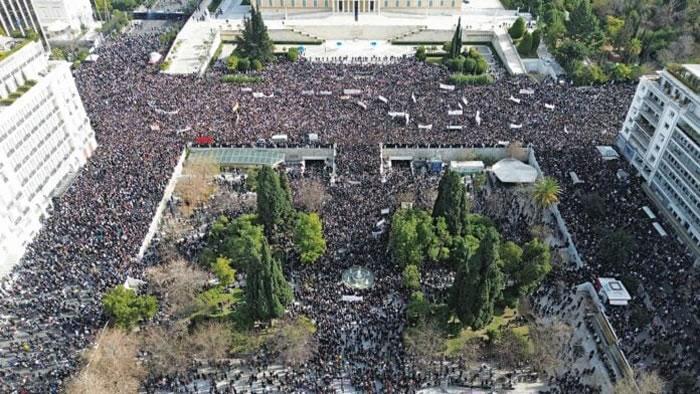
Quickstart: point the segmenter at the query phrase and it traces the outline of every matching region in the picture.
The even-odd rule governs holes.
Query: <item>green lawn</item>
[[[516,309],[506,308],[502,314],[494,316],[494,317],[490,324],[479,330],[473,330],[470,328],[463,328],[457,336],[446,340],[446,355],[451,356],[459,353],[460,349],[469,341],[475,338],[479,338],[483,340],[487,339],[486,333],[490,330],[498,330],[512,320],[517,317],[518,314]],[[513,330],[517,334],[527,336],[528,334],[528,326],[513,327]]]

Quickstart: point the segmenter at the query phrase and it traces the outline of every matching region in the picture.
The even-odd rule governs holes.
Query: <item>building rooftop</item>
[[[686,64],[682,65],[676,64],[670,64],[665,68],[672,76],[691,90],[694,94],[700,94],[700,65],[696,64]]]
[[[700,64],[684,64],[683,67],[695,76],[695,77],[700,79]]]

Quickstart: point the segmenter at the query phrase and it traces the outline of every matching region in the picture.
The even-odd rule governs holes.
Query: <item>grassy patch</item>
[[[470,75],[459,73],[455,73],[450,76],[449,81],[454,84],[459,86],[476,85],[487,85],[493,83],[493,79],[490,75],[486,74],[474,75]]]
[[[434,56],[429,56],[426,58],[426,62],[433,64],[437,64],[438,65],[442,63],[442,57]]]
[[[244,75],[238,74],[231,75],[224,75],[221,80],[226,83],[243,84],[252,84],[257,83],[262,81],[262,78],[255,76]]]
[[[488,339],[487,332],[492,331],[497,331],[517,317],[517,312],[515,309],[507,308],[499,315],[495,315],[490,324],[478,330],[473,330],[468,327],[464,328],[454,337],[446,340],[446,355],[450,356],[458,354],[460,350],[464,347],[466,343],[475,338],[478,338],[484,340]],[[518,331],[519,335],[528,335],[528,328],[524,326],[514,328],[513,331]]]

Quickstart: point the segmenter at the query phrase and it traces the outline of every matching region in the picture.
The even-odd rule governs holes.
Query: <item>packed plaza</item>
[[[293,197],[298,197],[307,181],[318,182],[326,199],[319,209],[328,251],[313,265],[283,268],[293,285],[294,301],[285,312],[290,316],[307,316],[314,322],[316,349],[300,366],[282,366],[263,348],[247,361],[204,363],[194,359],[183,373],[144,376],[139,393],[332,392],[416,392],[423,389],[495,380],[485,366],[471,366],[456,357],[429,366],[405,348],[406,300],[401,274],[387,252],[387,233],[376,235],[377,223],[388,219],[407,199],[431,210],[440,177],[399,166],[383,172],[379,145],[496,147],[516,141],[534,150],[543,173],[556,179],[562,189],[559,209],[583,262],[582,269],[562,258],[530,297],[533,315],[557,316],[574,307],[576,286],[600,277],[621,277],[633,296],[632,308],[610,307],[605,311],[634,370],[657,371],[669,383],[683,370],[696,386],[700,368],[700,353],[695,343],[700,333],[700,287],[691,252],[673,236],[661,237],[641,208],[652,205],[632,167],[623,160],[605,160],[595,146],[612,145],[621,128],[635,91],[635,84],[613,83],[592,87],[575,87],[569,81],[508,75],[497,62],[491,66],[495,81],[488,85],[445,88],[450,72],[444,67],[416,60],[412,56],[279,61],[256,73],[262,80],[249,88],[221,82],[226,66],[218,60],[202,77],[166,75],[147,60],[152,52],[164,53],[159,31],[137,30],[107,41],[96,52],[99,61],[82,64],[73,73],[97,142],[97,149],[60,197],[54,198],[51,211],[23,257],[0,285],[0,392],[59,393],[82,366],[81,357],[109,322],[101,302],[103,294],[128,278],[146,279],[146,270],[166,263],[155,240],[141,259],[137,255],[184,147],[203,137],[215,145],[261,147],[274,145],[273,135],[285,134],[284,144],[303,147],[315,133],[318,145],[336,145],[335,174],[320,165],[288,170]],[[573,367],[554,376],[538,376],[550,393],[598,393],[609,387],[590,381],[595,368]],[[513,197],[504,196],[511,220],[498,220],[504,239],[522,243],[530,239],[523,212]],[[356,265],[365,266],[375,276],[372,288],[352,291],[360,302],[342,301],[348,290],[339,283],[343,272]],[[633,241],[632,253],[621,260],[602,255],[601,246],[615,230],[623,230]],[[252,211],[239,205],[207,211],[206,206],[196,211],[193,228],[209,228],[220,213],[233,217]],[[438,297],[453,278],[442,269],[427,269],[422,278],[427,297]],[[177,253],[195,264],[204,249],[204,239],[193,232],[177,242]],[[489,214],[487,195],[474,191],[474,211]],[[227,192],[244,197],[249,190],[236,186]],[[161,313],[150,324],[168,324]],[[515,368],[502,379],[516,381]],[[388,112],[408,114],[399,118],[387,116]],[[581,182],[572,182],[572,171]]]

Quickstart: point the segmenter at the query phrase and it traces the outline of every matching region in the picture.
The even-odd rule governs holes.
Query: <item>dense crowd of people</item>
[[[586,273],[571,278],[627,272],[637,276],[653,308],[654,322],[664,330],[650,329],[644,340],[628,323],[623,312],[612,318],[633,361],[646,361],[668,373],[680,367],[698,368],[697,349],[681,358],[673,354],[649,355],[659,335],[679,350],[697,335],[697,298],[697,284],[688,283],[689,260],[672,238],[658,239],[636,211],[645,202],[636,185],[617,183],[613,168],[624,164],[599,162],[591,146],[610,143],[620,128],[635,86],[615,84],[592,88],[578,88],[551,80],[536,82],[527,77],[502,77],[490,86],[442,88],[449,75],[446,69],[407,59],[375,65],[279,62],[262,71],[263,82],[247,87],[221,82],[217,71],[198,77],[161,75],[147,63],[149,53],[160,49],[156,33],[140,33],[118,38],[99,49],[99,62],[82,65],[74,74],[100,147],[63,196],[56,198],[50,215],[23,259],[2,284],[0,306],[0,391],[57,392],[77,366],[80,353],[94,340],[97,330],[106,323],[99,304],[103,293],[129,276],[140,277],[149,261],[135,258],[183,145],[200,136],[211,136],[215,142],[252,145],[275,134],[287,134],[290,143],[305,144],[309,132],[318,134],[320,142],[338,144],[338,176],[322,212],[329,251],[323,261],[298,273],[309,285],[296,289],[298,309],[316,321],[319,350],[301,375],[287,379],[288,387],[323,392],[326,381],[340,375],[348,377],[355,388],[368,392],[412,392],[428,380],[415,368],[401,341],[405,321],[400,274],[387,262],[385,238],[370,235],[385,208],[397,206],[397,194],[411,188],[419,199],[421,188],[405,173],[390,174],[384,183],[379,175],[379,143],[492,146],[502,141],[519,141],[536,146],[544,171],[558,177],[564,188],[562,210],[587,264]],[[595,258],[597,241],[592,226],[601,222],[606,226],[625,225],[638,238],[636,256],[620,266],[600,266]],[[587,218],[567,179],[568,170],[585,180],[584,188],[597,188],[610,206],[607,218]],[[354,303],[339,300],[349,291],[338,284],[341,272],[354,264],[372,269],[377,281],[371,289],[354,292],[364,300]],[[148,391],[167,390],[173,383],[149,382]],[[409,114],[404,118],[389,117],[389,111]],[[681,291],[689,285],[694,292]]]

